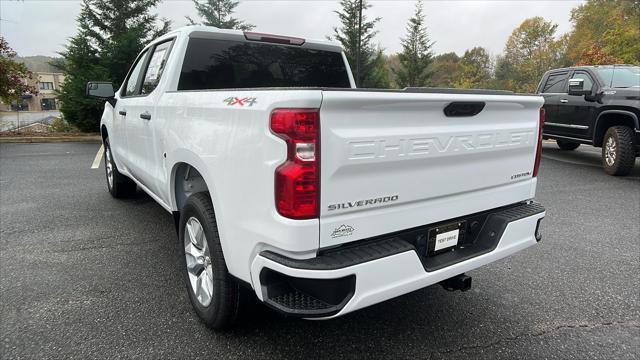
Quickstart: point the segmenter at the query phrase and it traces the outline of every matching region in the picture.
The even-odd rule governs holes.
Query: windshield
[[[640,67],[636,66],[632,67],[630,66],[621,67],[615,66],[617,67],[600,68],[596,68],[596,70],[606,85],[612,88],[619,88],[640,87]]]

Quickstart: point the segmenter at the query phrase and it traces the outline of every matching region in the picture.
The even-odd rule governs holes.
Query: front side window
[[[544,87],[542,93],[561,93],[565,92],[565,84],[568,76],[568,72],[563,72],[561,73],[556,73],[550,74]]]
[[[278,87],[326,87],[349,88],[350,84],[345,63],[340,52],[310,49],[301,47],[237,41],[191,38],[188,45],[177,90],[195,90]]]
[[[581,71],[582,72],[577,72],[571,77],[578,79],[583,79],[584,81],[583,86],[583,90],[592,90],[594,84],[593,80],[589,74]]]
[[[167,41],[156,46],[150,59],[145,75],[141,92],[143,94],[149,94],[155,89],[159,82],[167,61],[172,42],[173,41]]]
[[[140,75],[144,64],[147,53],[146,51],[139,56],[137,61],[129,75],[125,83],[123,96],[133,96],[139,94],[139,89]]]

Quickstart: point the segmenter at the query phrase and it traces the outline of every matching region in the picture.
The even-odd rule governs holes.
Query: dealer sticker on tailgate
[[[436,239],[435,244],[434,251],[436,251],[457,245],[458,241],[459,233],[459,228],[454,230],[450,231],[439,234],[436,235]]]

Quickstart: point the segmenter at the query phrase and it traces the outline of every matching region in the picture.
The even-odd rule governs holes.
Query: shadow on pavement
[[[563,162],[585,167],[595,167],[600,169],[604,172],[602,165],[601,148],[597,148],[586,145],[581,145],[578,149],[569,151],[559,149],[554,142],[545,142],[543,145],[543,150],[542,157],[546,159]],[[624,178],[632,178],[636,180],[640,180],[640,158],[636,158],[636,164],[631,174]]]

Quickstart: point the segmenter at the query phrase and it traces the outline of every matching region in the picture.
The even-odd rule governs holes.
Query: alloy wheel
[[[613,137],[609,137],[605,145],[605,160],[608,166],[613,166],[615,163],[616,158],[617,146],[616,142]]]
[[[105,161],[106,175],[109,186],[109,188],[113,188],[113,166],[110,148],[108,145],[105,150]]]
[[[207,240],[202,226],[198,219],[194,217],[190,217],[186,222],[184,238],[184,245],[187,269],[191,287],[198,301],[202,306],[207,307],[211,303],[213,290],[213,277],[210,253]]]

